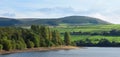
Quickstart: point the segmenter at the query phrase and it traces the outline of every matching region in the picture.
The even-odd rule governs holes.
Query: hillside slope
[[[77,24],[77,25],[98,25],[98,24],[111,24],[109,22],[104,21],[97,18],[93,18],[93,17],[87,17],[87,16],[67,16],[67,17],[63,17],[63,18],[51,18],[51,19],[48,18],[48,19],[31,18],[29,19],[29,18],[28,19],[24,19],[22,21],[24,21],[24,24],[46,24],[46,25],[59,25],[60,24],[76,25]],[[29,21],[29,20],[32,20],[32,21]],[[26,20],[25,22],[24,20]],[[28,20],[28,21],[27,21]]]
[[[111,24],[111,23],[101,20],[97,18],[90,17],[84,16],[66,16],[68,17],[56,18],[45,18],[47,19],[41,18],[27,18],[19,19],[5,18],[1,17],[0,20],[0,26],[7,26],[20,25],[30,25],[34,24],[41,25],[39,24],[46,25],[58,25],[62,24],[75,25],[93,25],[106,24]]]
[[[97,18],[90,17],[84,16],[67,16],[69,17],[59,18],[61,19],[63,23],[76,24],[110,24],[110,23]]]
[[[0,17],[0,26],[12,26],[17,25],[22,23],[18,20],[12,18],[8,18]]]

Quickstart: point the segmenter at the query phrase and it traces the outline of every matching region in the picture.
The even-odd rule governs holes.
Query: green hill
[[[111,23],[101,20],[97,18],[90,17],[84,16],[66,16],[68,17],[56,18],[45,18],[47,19],[43,18],[25,18],[19,19],[15,20],[17,19],[5,18],[0,18],[0,26],[4,26],[17,25],[30,25],[35,24],[40,25],[38,24],[47,25],[58,25],[62,24],[73,25],[93,25],[106,24],[111,24]]]
[[[53,25],[65,24],[72,25],[92,25],[105,24],[111,24],[108,22],[104,21],[97,18],[90,17],[84,16],[66,16],[68,17],[58,18],[52,18],[48,19],[50,18],[46,19],[32,18],[28,19],[30,18],[26,19],[21,20],[25,23],[23,24],[40,24]],[[25,21],[24,22],[24,20],[25,20]],[[28,21],[27,22],[27,20],[28,20]],[[31,20],[33,21],[30,21]]]
[[[90,17],[84,16],[71,16],[62,18],[61,19],[63,23],[76,24],[111,24],[107,22],[99,19],[97,18]]]
[[[17,25],[22,23],[18,20],[12,18],[8,18],[0,17],[0,26],[12,26]]]

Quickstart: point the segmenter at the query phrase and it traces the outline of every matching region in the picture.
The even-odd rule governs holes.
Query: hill
[[[111,23],[101,20],[97,18],[90,17],[84,16],[66,16],[68,17],[56,18],[45,18],[47,19],[43,18],[22,18],[18,20],[19,19],[15,20],[17,19],[5,18],[0,18],[0,26],[4,26],[15,25],[33,25],[31,24],[40,25],[38,24],[47,25],[53,25],[51,26],[63,24],[72,25],[93,25],[106,24],[111,24]]]
[[[107,22],[100,19],[91,17],[83,16],[69,16],[67,17],[61,18],[61,19],[63,23],[76,24],[111,24]]]
[[[53,25],[67,24],[70,25],[93,25],[106,24],[111,24],[111,23],[104,21],[100,19],[91,17],[83,16],[66,16],[68,17],[56,18],[48,18],[46,19],[42,18],[44,19],[38,18],[32,18],[22,19],[22,22],[25,24],[30,24],[28,25],[35,24],[40,24]],[[30,20],[31,20],[31,21],[30,22]]]
[[[12,18],[8,18],[0,17],[0,26],[12,26],[17,25],[22,23],[18,20]]]

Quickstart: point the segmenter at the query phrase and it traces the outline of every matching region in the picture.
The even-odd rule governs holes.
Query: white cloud
[[[31,18],[29,17],[43,18],[47,18],[60,17],[73,15],[77,15],[90,16],[103,19],[103,20],[108,21],[114,23],[120,23],[120,13],[119,9],[120,10],[119,6],[120,4],[120,0],[59,0],[55,1],[51,0],[1,0],[0,5],[0,16],[5,17],[21,18],[26,18],[24,17],[28,18],[26,17]]]
[[[106,15],[98,13],[94,13],[96,14],[87,15],[89,16],[102,19],[103,20],[116,24],[120,24],[120,16],[112,14],[114,15],[110,16],[112,15]]]

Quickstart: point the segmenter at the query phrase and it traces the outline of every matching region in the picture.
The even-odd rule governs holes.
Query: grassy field
[[[96,25],[82,26],[83,25],[79,26],[67,26],[63,25],[65,26],[59,26],[52,28],[55,30],[57,30],[61,32],[66,32],[64,31],[70,32],[74,32],[72,31],[79,32],[77,31],[86,32],[97,32],[108,31],[112,29],[116,29],[120,30],[120,25]]]
[[[73,31],[77,32],[81,31],[82,32],[96,32],[109,31],[113,29],[115,29],[120,30],[120,25],[96,25],[92,26],[94,25],[86,26],[69,26],[63,25],[65,26],[59,26],[52,28],[55,30],[57,30],[61,32],[62,33],[66,32],[65,31],[69,32],[73,32]],[[104,39],[104,38],[110,40],[112,42],[113,41],[120,42],[120,36],[106,36],[96,35],[92,36],[88,35],[71,35],[71,39],[72,41],[85,40],[86,38],[90,39],[93,43],[97,43],[99,41],[97,40]],[[62,37],[63,39],[63,34]]]
[[[98,35],[94,36],[86,35],[71,35],[71,41],[76,41],[89,39],[94,43],[96,43],[100,40],[103,39],[107,39],[112,42],[112,41],[119,42],[120,42],[120,36],[102,36]],[[63,38],[64,38],[63,34],[62,37]]]

